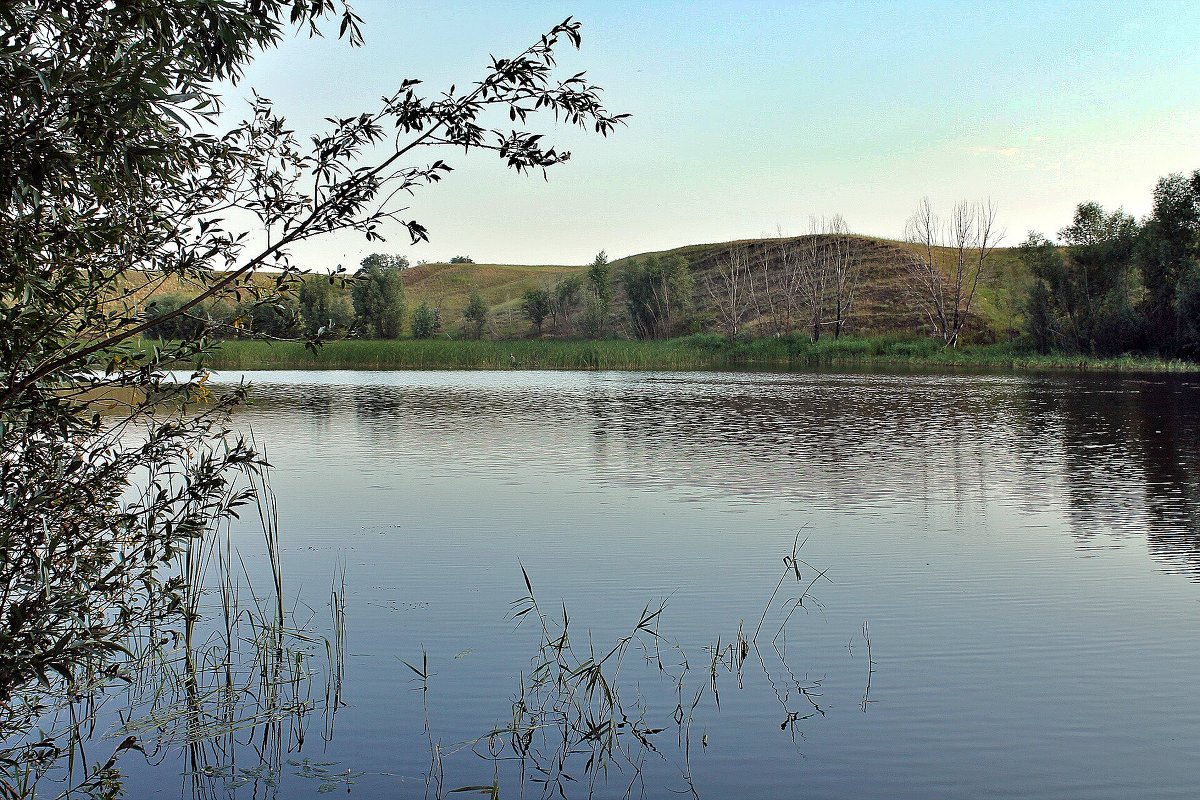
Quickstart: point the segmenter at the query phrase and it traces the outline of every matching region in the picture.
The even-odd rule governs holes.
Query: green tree
[[[1134,260],[1140,230],[1136,221],[1121,209],[1108,213],[1098,203],[1083,203],[1078,206],[1072,224],[1058,233],[1066,247],[1068,260],[1062,283],[1054,294],[1067,319],[1070,339],[1074,349],[1094,354],[1107,355],[1121,352],[1140,345],[1141,321],[1136,309],[1141,293],[1141,284]]]
[[[1138,260],[1147,292],[1144,306],[1150,344],[1156,349],[1172,352],[1183,333],[1184,321],[1178,310],[1181,286],[1192,267],[1200,261],[1200,169],[1187,176],[1176,173],[1159,180],[1154,191],[1153,213],[1142,229]],[[1187,286],[1181,290],[1187,295]]]
[[[467,256],[457,255],[450,259],[449,264],[473,264],[475,263],[472,258]]]
[[[1178,283],[1175,303],[1179,336],[1179,352],[1186,357],[1200,361],[1200,264],[1192,262],[1185,270]]]
[[[442,328],[440,309],[429,305],[426,301],[422,301],[413,312],[412,325],[411,330],[413,338],[418,339],[433,338]]]
[[[661,257],[653,254],[627,264],[622,273],[622,279],[626,294],[630,319],[635,335],[640,339],[665,338],[671,336],[676,326],[691,309],[693,301],[693,281],[687,260],[680,256]]]
[[[1031,231],[1026,240],[1018,247],[1019,256],[1032,278],[1025,305],[1026,329],[1039,353],[1047,353],[1062,346],[1064,330],[1060,309],[1056,305],[1056,298],[1061,291],[1066,278],[1064,258],[1058,247],[1041,234]]]
[[[300,317],[298,303],[292,292],[276,298],[272,303],[255,302],[251,301],[240,305],[238,313],[240,318],[247,319],[251,333],[275,339],[292,339],[302,334],[302,322]]]
[[[552,300],[551,315],[554,327],[562,332],[570,329],[572,316],[579,307],[583,299],[584,293],[584,281],[578,276],[572,275],[560,279],[554,286],[552,293]]]
[[[1064,247],[1058,248],[1039,234],[1032,233],[1018,251],[1033,279],[1026,299],[1027,325],[1038,349],[1060,349],[1097,355],[1109,355],[1136,347],[1141,341],[1142,320],[1137,309],[1142,292],[1134,258],[1139,232],[1137,223],[1121,210],[1108,213],[1097,203],[1083,203],[1077,207],[1072,224],[1059,232]]]
[[[113,664],[134,632],[153,630],[154,641],[183,626],[179,554],[253,494],[232,482],[238,472],[260,473],[265,465],[250,442],[228,433],[225,416],[245,396],[245,389],[213,390],[201,365],[216,327],[214,309],[244,300],[272,304],[303,277],[290,255],[295,244],[337,231],[357,232],[376,242],[389,224],[404,229],[413,241],[428,239],[427,230],[391,199],[436,182],[451,168],[425,146],[455,153],[493,151],[518,172],[547,170],[568,157],[526,124],[543,113],[607,135],[623,119],[606,111],[592,83],[554,75],[554,51],[564,42],[579,45],[579,23],[565,20],[512,58],[496,59],[481,77],[461,90],[424,97],[418,80],[406,80],[374,110],[330,120],[329,129],[302,143],[268,99],[255,96],[247,120],[220,134],[218,87],[238,79],[249,60],[296,29],[313,31],[336,11],[333,0],[212,0],[117,2],[109,0],[10,0],[0,8],[0,333],[0,632],[0,772],[35,765],[21,780],[28,788],[58,755],[52,740],[18,741],[32,727],[31,711],[73,696],[74,687],[119,674]],[[129,287],[176,280],[185,299],[173,307],[142,307]],[[140,347],[142,336],[184,318],[203,321],[200,331],[155,348]],[[86,404],[91,393],[115,391],[134,399],[117,417],[101,416]],[[339,30],[353,43],[360,41],[359,19],[345,7]],[[482,124],[492,111],[505,118],[506,127],[489,130]],[[265,244],[256,245],[248,230],[266,231]]]
[[[608,321],[612,311],[613,291],[610,266],[606,252],[601,250],[589,266],[587,274],[587,291],[584,301],[583,326],[587,336],[599,338],[608,332]]]
[[[163,322],[157,322],[148,329],[147,334],[166,340],[187,340],[197,338],[205,329],[205,317],[194,314],[176,315],[172,313],[189,301],[189,296],[177,294],[163,294],[152,299],[147,305],[144,312],[149,319],[163,318]]]
[[[328,337],[347,332],[354,323],[354,310],[351,300],[340,279],[336,277],[311,276],[302,281],[299,291],[299,312],[304,334],[309,337]]]
[[[536,329],[538,335],[542,333],[545,320],[551,313],[553,300],[549,291],[545,289],[531,288],[523,293],[521,304],[522,311]]]
[[[401,272],[409,266],[407,258],[396,255],[373,254],[363,259],[351,287],[351,293],[357,325],[366,337],[376,339],[396,339],[402,334],[404,316],[406,311],[404,288]]]
[[[487,324],[490,309],[482,294],[477,290],[473,290],[470,294],[468,303],[463,312],[463,317],[468,325],[468,329],[473,338],[478,339],[482,337],[483,331]]]

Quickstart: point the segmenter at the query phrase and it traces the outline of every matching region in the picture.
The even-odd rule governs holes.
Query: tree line
[[[1140,222],[1122,210],[1107,211],[1095,201],[1078,204],[1071,224],[1059,231],[1060,245],[1037,232],[1031,232],[1018,249],[1031,277],[1025,305],[1027,334],[1039,352],[1061,351],[1100,356],[1137,351],[1173,357],[1200,358],[1200,169],[1189,174],[1175,173],[1160,179],[1154,188],[1152,213]]]
[[[299,338],[338,338],[352,333],[369,339],[396,339],[407,333],[415,338],[430,338],[442,329],[441,310],[423,301],[408,315],[402,272],[409,267],[409,260],[401,255],[376,253],[363,259],[358,270],[350,277],[338,274],[306,276],[294,291],[278,294],[267,304],[252,296],[240,302],[229,296],[213,297],[179,314],[174,313],[192,300],[189,294],[170,293],[154,296],[146,305],[146,314],[157,320],[148,331],[151,335],[170,340],[192,339],[203,334],[218,338],[250,335],[284,339]]]
[[[858,251],[842,217],[813,223],[811,237],[780,237],[766,246],[732,245],[698,286],[689,260],[677,254],[651,254],[628,261],[617,271],[602,250],[582,274],[565,275],[524,290],[514,309],[529,324],[529,334],[603,338],[616,335],[655,339],[716,329],[734,338],[748,331],[780,336],[802,330],[816,341],[828,327],[836,338],[847,329],[860,269]],[[148,333],[169,340],[250,336],[284,339],[302,337],[331,339],[352,336],[372,339],[429,338],[446,332],[441,308],[425,300],[409,311],[402,277],[410,262],[402,255],[376,253],[364,258],[354,274],[311,274],[298,281],[294,291],[276,294],[268,304],[253,296],[240,303],[228,295],[191,305],[192,295],[166,292],[151,296],[144,309],[155,321]],[[471,338],[482,338],[498,315],[477,288],[471,291],[461,315],[461,332]],[[450,263],[473,263],[462,256]]]
[[[836,339],[847,331],[862,270],[861,243],[851,234],[843,217],[836,215],[829,219],[811,219],[808,236],[788,237],[782,234],[760,243],[734,245],[718,259],[716,269],[705,275],[704,288],[709,300],[710,325],[732,339],[748,332],[777,337],[803,332],[815,343],[828,329]]]
[[[561,333],[579,332],[593,339],[615,334],[626,322],[631,333],[638,339],[665,338],[687,330],[693,319],[694,303],[693,280],[688,261],[682,257],[653,254],[628,262],[616,277],[605,252],[600,251],[583,276],[571,275],[543,287],[527,289],[521,299],[521,311],[540,335],[548,323],[551,330]],[[618,283],[625,293],[627,318],[623,321],[617,317],[615,307],[616,290]]]
[[[960,201],[942,218],[925,198],[905,226],[904,247],[897,251],[904,300],[929,335],[955,348],[970,324],[980,319],[976,306],[981,286],[988,284],[1010,296],[1014,316],[1008,334],[1040,352],[1061,352],[1103,356],[1132,352],[1200,358],[1200,172],[1167,175],[1155,185],[1153,213],[1140,222],[1120,209],[1111,212],[1094,202],[1079,204],[1071,224],[1059,231],[1057,243],[1034,231],[1016,248],[1018,269],[1002,276],[995,271],[993,255],[1002,240],[993,203]],[[658,338],[713,330],[728,337],[805,335],[814,343],[827,334],[836,339],[850,329],[863,276],[863,243],[839,216],[811,221],[807,235],[737,243],[708,261],[699,276],[679,254],[652,254],[627,261],[616,270],[602,250],[583,273],[563,276],[527,290],[503,311],[510,325],[517,314],[529,324],[529,335]],[[403,255],[369,255],[353,276],[308,276],[293,295],[278,295],[269,303],[216,298],[181,315],[173,314],[191,298],[169,294],[156,297],[148,311],[166,316],[151,332],[173,340],[200,334],[330,337],[352,335],[375,339],[429,338],[446,332],[441,308],[424,301],[411,311],[406,306],[402,273],[409,263]],[[481,339],[499,317],[478,289],[472,291],[459,321],[463,335]],[[454,263],[474,263],[465,257],[455,257]]]

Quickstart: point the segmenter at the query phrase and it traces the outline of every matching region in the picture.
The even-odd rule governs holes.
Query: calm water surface
[[[344,699],[330,743],[314,735],[287,758],[329,772],[353,770],[353,795],[366,798],[435,796],[430,741],[441,750],[441,791],[500,780],[502,798],[552,793],[509,762],[496,765],[468,743],[507,720],[538,646],[534,625],[515,625],[510,602],[524,595],[523,565],[543,606],[569,612],[577,643],[603,652],[636,623],[644,606],[666,600],[660,633],[678,646],[662,671],[638,649],[623,668],[621,691],[639,700],[657,735],[638,772],[613,770],[607,781],[565,783],[566,796],[635,796],[895,798],[1191,798],[1200,784],[1200,584],[1200,384],[1194,379],[1057,376],[489,372],[248,372],[258,403],[236,420],[268,448],[281,515],[288,603],[326,613],[334,570],[344,565],[348,590]],[[785,583],[774,604],[797,597],[817,569],[829,570],[772,646],[778,613],[741,677],[721,672],[719,710],[709,692],[694,710],[687,760],[671,712],[710,686],[711,651],[757,626],[800,530],[803,583]],[[180,759],[131,766],[130,796],[187,794]],[[293,763],[281,775],[281,796],[317,796],[321,782]],[[427,694],[401,660],[419,664],[426,652],[431,675]],[[684,657],[691,663],[681,691],[672,679]],[[251,797],[250,787],[225,787],[227,796]]]

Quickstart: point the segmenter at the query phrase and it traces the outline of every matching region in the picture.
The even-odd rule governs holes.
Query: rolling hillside
[[[403,274],[408,310],[424,301],[440,309],[445,332],[457,336],[463,328],[462,312],[472,291],[479,290],[491,308],[490,335],[498,337],[526,337],[531,330],[521,311],[521,297],[528,288],[548,288],[568,275],[585,275],[588,266],[550,265],[459,264],[433,263],[408,268]],[[862,263],[861,276],[850,320],[850,330],[857,334],[907,333],[920,334],[928,332],[928,321],[906,293],[903,264],[911,245],[893,240],[856,236],[851,239]],[[1014,249],[1006,248],[993,251],[987,274],[981,283],[965,336],[970,341],[990,342],[1009,338],[1021,325],[1020,307],[1028,279]],[[734,248],[744,248],[752,258],[766,258],[767,269],[778,269],[771,254],[780,240],[753,239],[719,243],[695,244],[653,253],[662,256],[680,255],[688,260],[695,280],[695,300],[702,319],[711,300],[705,284],[714,275],[722,258]],[[614,260],[611,265],[615,287],[614,324],[619,332],[625,316],[620,274],[624,266],[651,253],[641,253]],[[136,292],[142,303],[154,294],[187,292],[171,278],[164,283],[148,280],[158,288]],[[259,275],[254,282],[267,285],[270,276]],[[784,241],[803,244],[806,236]]]
[[[567,275],[586,273],[586,266],[471,264],[454,264],[438,263],[415,266],[403,271],[406,299],[410,311],[423,301],[441,309],[443,323],[449,331],[456,332],[462,325],[462,314],[472,290],[478,290],[491,308],[493,319],[491,325],[497,335],[520,335],[528,329],[528,323],[521,317],[520,300],[527,289],[548,287]]]
[[[904,242],[864,236],[852,236],[862,265],[861,277],[850,318],[852,331],[861,334],[903,333],[924,334],[928,328],[928,321],[906,292],[903,263],[914,246]],[[1006,338],[1021,325],[1020,306],[1027,286],[1028,278],[1015,248],[997,248],[990,256],[987,273],[981,280],[966,335],[969,340],[994,341]],[[773,239],[749,239],[729,242],[689,245],[652,254],[663,256],[680,255],[688,261],[696,282],[696,303],[703,304],[711,301],[703,288],[706,278],[717,270],[719,261],[733,248],[745,248],[753,257],[769,250],[780,242]],[[653,253],[642,253],[614,260],[614,275],[627,263]],[[783,241],[801,243],[810,237],[800,236]],[[950,250],[939,249],[939,257],[949,260]]]

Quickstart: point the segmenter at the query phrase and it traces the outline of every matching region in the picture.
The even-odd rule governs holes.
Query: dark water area
[[[225,776],[205,775],[208,797],[315,796],[330,790],[367,798],[426,797],[497,783],[500,797],[595,797],[1062,798],[1192,797],[1200,781],[1200,714],[1195,689],[1200,645],[1200,379],[1137,376],[486,372],[247,372],[257,402],[234,420],[268,450],[279,507],[287,603],[319,620],[327,617],[331,582],[345,569],[346,652],[341,705],[330,737],[309,735],[301,748],[289,737],[283,767],[266,782],[235,779],[254,764],[251,742]],[[490,759],[487,732],[507,724],[541,654],[536,623],[513,619],[527,590],[522,569],[552,620],[567,611],[576,649],[603,654],[661,601],[660,640],[641,638],[621,664],[618,689],[654,733],[602,774],[571,761],[571,779],[548,783],[528,762]],[[167,753],[148,762],[126,759],[129,797],[178,796],[197,792],[185,758]],[[738,670],[725,649],[757,628],[762,635]],[[252,525],[235,533],[252,566],[259,546]],[[784,564],[800,532],[799,582]],[[403,662],[428,669],[426,682]]]

